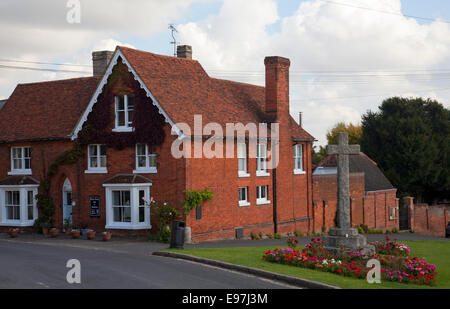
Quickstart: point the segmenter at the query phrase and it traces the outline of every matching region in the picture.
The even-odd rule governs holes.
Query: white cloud
[[[420,24],[412,18],[343,6],[316,0],[302,2],[292,15],[280,20],[281,32],[269,34],[266,28],[278,20],[275,0],[245,1],[245,5],[235,0],[225,0],[217,16],[210,16],[201,23],[188,23],[178,27],[183,43],[193,45],[193,54],[205,67],[210,75],[260,84],[264,83],[264,56],[277,55],[288,57],[291,61],[291,112],[295,119],[302,110],[304,127],[318,139],[320,143],[325,143],[325,132],[338,121],[357,122],[368,109],[375,110],[383,99],[391,95],[430,96],[450,107],[450,91],[430,90],[448,87],[448,75],[430,75],[431,70],[450,68],[450,25],[436,21],[429,24]],[[401,13],[401,0],[346,0],[341,2],[371,9]],[[303,71],[370,71],[369,76],[341,75],[306,75]]]

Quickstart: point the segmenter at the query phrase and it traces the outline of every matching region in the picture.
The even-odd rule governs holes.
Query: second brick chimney
[[[275,56],[270,57],[266,57],[264,61],[265,65],[265,111],[267,114],[280,116],[283,115],[289,115],[289,74],[290,60],[286,58]]]
[[[114,55],[114,51],[94,51],[93,53],[92,51],[93,69],[93,75],[96,76],[102,75],[105,73],[110,61]]]
[[[181,46],[177,46],[177,57],[180,58],[185,58],[192,59],[192,47],[189,45],[179,45]]]

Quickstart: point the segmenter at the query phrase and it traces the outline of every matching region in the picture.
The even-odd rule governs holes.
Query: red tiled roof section
[[[189,124],[193,129],[193,118],[195,114],[202,115],[203,124],[214,122],[224,127],[226,123],[256,123],[265,122],[267,116],[264,112],[265,98],[265,87],[214,78],[210,78],[197,60],[158,55],[125,47],[118,47],[144,83],[174,123],[183,122]],[[291,119],[292,137],[311,140],[315,139]]]
[[[72,132],[77,122],[86,108],[100,80],[100,77],[86,77],[63,80],[23,84],[17,86],[0,113],[0,141],[7,142],[27,140],[41,139],[64,138]]]

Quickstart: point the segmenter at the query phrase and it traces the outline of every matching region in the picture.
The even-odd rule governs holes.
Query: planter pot
[[[70,228],[66,228],[65,231],[66,236],[67,235],[71,235],[72,233],[72,229]]]
[[[88,232],[93,230],[85,229],[81,229],[81,234],[82,236],[86,235],[87,231]]]
[[[90,240],[95,238],[96,232],[94,231],[90,231],[86,232],[87,239],[91,239]]]
[[[43,235],[47,235],[49,232],[49,228],[47,227],[42,227],[42,233]]]
[[[18,237],[19,231],[20,230],[11,230],[8,232],[11,238],[15,238]]]
[[[79,230],[72,230],[71,232],[72,238],[76,239],[80,237],[81,233],[81,231]]]
[[[59,235],[59,230],[57,229],[51,229],[49,232],[50,236],[53,237],[57,237],[58,233]]]
[[[112,234],[110,233],[102,233],[102,237],[103,241],[107,241],[111,239]]]

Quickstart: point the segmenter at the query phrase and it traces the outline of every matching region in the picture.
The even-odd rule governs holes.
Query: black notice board
[[[98,196],[90,196],[90,217],[100,217],[100,197]]]

